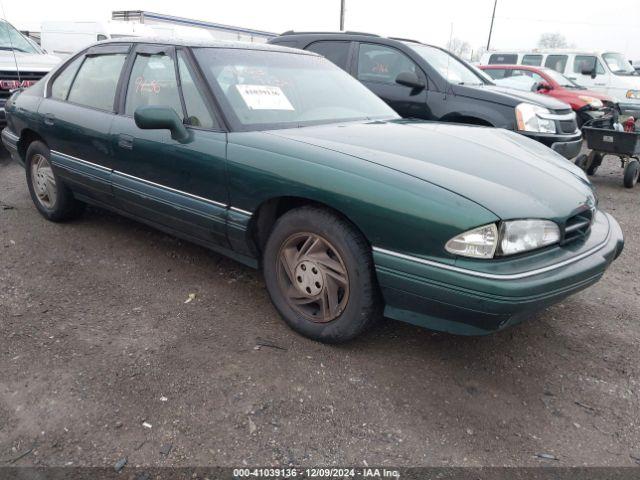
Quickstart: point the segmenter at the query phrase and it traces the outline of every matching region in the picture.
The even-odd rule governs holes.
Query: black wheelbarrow
[[[633,188],[638,181],[640,173],[640,131],[630,132],[617,130],[612,126],[618,122],[617,111],[612,114],[586,122],[581,129],[588,148],[592,151],[588,154],[581,154],[576,158],[574,163],[585,171],[590,176],[595,174],[605,155],[614,155],[619,157],[623,171],[623,183],[626,188]]]

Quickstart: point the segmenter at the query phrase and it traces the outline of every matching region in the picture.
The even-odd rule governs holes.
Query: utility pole
[[[347,0],[341,0],[340,20],[340,31],[343,31],[344,29],[345,8],[345,1]]]
[[[489,52],[491,39],[495,16],[497,4],[497,0],[494,1],[494,5],[493,12],[491,22],[489,34],[487,44],[487,52],[488,50]]]

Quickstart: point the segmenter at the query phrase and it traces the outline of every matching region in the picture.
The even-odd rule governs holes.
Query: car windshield
[[[444,50],[434,47],[425,45],[406,43],[416,52],[434,69],[451,83],[462,85],[484,85],[490,83],[482,77],[474,72],[471,67],[450,54]]]
[[[561,86],[561,87],[575,89],[584,89],[584,88],[571,80],[560,73],[552,69],[546,68],[542,70],[546,76],[550,78]]]
[[[638,74],[633,67],[629,62],[622,54],[618,53],[606,53],[602,55],[602,56],[610,70],[617,75],[638,75]]]
[[[195,54],[215,95],[222,100],[223,107],[240,127],[256,129],[283,128],[355,120],[399,118],[397,114],[381,100],[351,76],[323,57],[312,55],[263,50],[206,48],[195,48]]]
[[[39,54],[40,52],[34,45],[9,23],[0,20],[0,50],[14,50],[22,52]]]

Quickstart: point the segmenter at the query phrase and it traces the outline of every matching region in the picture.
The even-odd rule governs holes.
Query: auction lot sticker
[[[294,108],[280,87],[265,85],[235,85],[248,108],[254,110],[286,110],[293,111]]]

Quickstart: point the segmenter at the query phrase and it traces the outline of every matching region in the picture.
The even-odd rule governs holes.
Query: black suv
[[[312,51],[322,55],[355,77],[385,101],[403,117],[491,126],[512,130],[545,144],[567,158],[574,158],[580,150],[582,139],[574,113],[568,105],[551,98],[536,94],[498,87],[482,72],[444,49],[407,39],[389,38],[356,32],[331,33],[319,32],[294,32],[290,31],[270,40],[269,43]]]

